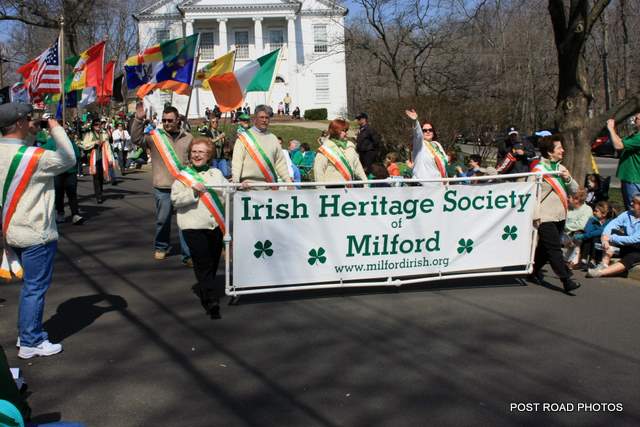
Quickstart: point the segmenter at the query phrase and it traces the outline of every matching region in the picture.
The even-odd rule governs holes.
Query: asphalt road
[[[0,340],[12,365],[23,368],[36,421],[75,420],[94,426],[316,426],[585,425],[640,425],[640,342],[637,331],[640,318],[640,286],[626,279],[585,281],[574,297],[558,292],[558,281],[550,277],[548,287],[530,285],[516,279],[479,279],[415,286],[394,290],[368,289],[242,297],[238,306],[224,306],[221,321],[207,318],[189,287],[195,282],[191,271],[181,265],[179,255],[160,262],[152,258],[154,210],[148,171],[129,175],[119,187],[107,187],[107,201],[96,206],[89,196],[90,182],[86,177],[80,185],[81,206],[90,220],[83,226],[62,225],[53,285],[48,294],[44,318],[53,341],[63,340],[65,352],[54,357],[19,361],[14,345],[19,285],[0,285]],[[510,410],[517,403],[540,403],[536,412]],[[599,406],[578,410],[578,404],[613,403],[612,412]],[[545,407],[542,403],[575,405],[560,407]]]

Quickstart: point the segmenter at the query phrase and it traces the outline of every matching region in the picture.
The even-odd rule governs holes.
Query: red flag
[[[109,103],[113,94],[113,84],[115,61],[111,59],[107,64],[105,68],[105,72],[103,81],[101,86],[97,93],[98,99],[98,104],[105,105]]]

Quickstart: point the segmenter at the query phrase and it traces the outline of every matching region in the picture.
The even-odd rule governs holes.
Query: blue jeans
[[[24,273],[19,305],[18,322],[18,328],[21,345],[28,347],[35,347],[48,339],[48,335],[43,329],[42,322],[46,291],[51,284],[55,254],[57,249],[57,240],[46,244],[38,245],[25,248],[13,248],[20,259]]]
[[[640,192],[640,183],[634,183],[623,181],[622,180],[621,185],[622,195],[626,211],[627,210],[631,209],[631,200],[634,195]]]
[[[173,210],[171,200],[171,189],[164,189],[154,188],[154,194],[156,206],[156,230],[154,246],[156,251],[170,252],[171,246],[170,247],[171,224]],[[191,258],[189,250],[180,230],[178,231],[183,260]]]
[[[211,163],[211,167],[219,169],[222,174],[225,178],[229,178],[231,175],[230,163],[228,160],[224,159],[213,159]]]

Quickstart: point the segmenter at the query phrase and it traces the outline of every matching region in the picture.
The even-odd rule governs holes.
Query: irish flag
[[[210,87],[214,95],[217,104],[222,112],[226,112],[234,110],[242,105],[247,92],[258,91],[269,91],[273,81],[280,52],[280,48],[270,53],[252,61],[238,70],[220,75],[211,77],[208,81]]]

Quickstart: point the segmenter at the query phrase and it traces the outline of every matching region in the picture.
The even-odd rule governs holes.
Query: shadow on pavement
[[[34,416],[31,417],[31,424],[42,424],[58,422],[61,420],[61,413],[59,412],[53,412],[49,413],[46,413]]]
[[[67,300],[58,307],[56,313],[43,324],[53,342],[59,342],[89,326],[96,320],[105,313],[113,311],[121,311],[127,308],[127,303],[125,299],[117,295],[100,294],[77,297]]]

